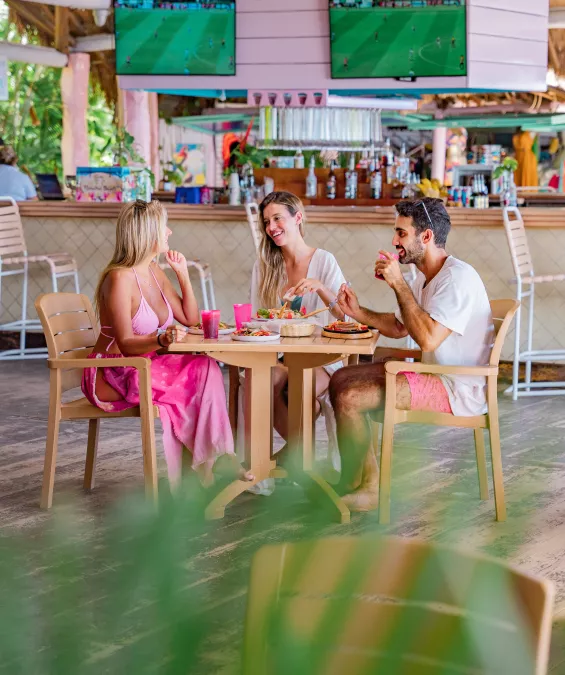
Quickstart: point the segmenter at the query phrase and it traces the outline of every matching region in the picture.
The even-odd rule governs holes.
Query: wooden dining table
[[[346,360],[350,364],[358,363],[359,355],[373,355],[379,338],[378,332],[373,332],[372,337],[360,339],[329,338],[321,336],[321,330],[318,326],[313,336],[297,338],[280,338],[274,341],[256,342],[242,342],[233,340],[230,335],[222,335],[216,340],[208,340],[199,335],[188,334],[182,341],[174,343],[159,353],[203,353],[226,365],[246,369],[245,386],[245,464],[254,477],[254,482],[235,480],[214,497],[206,509],[206,518],[222,518],[228,504],[253,484],[281,474],[272,455],[273,423],[272,369],[279,363],[279,354],[283,354],[283,361],[288,370],[289,452],[300,453],[304,477],[338,521],[344,523],[350,520],[349,510],[328,482],[315,472],[313,463],[314,445],[315,368]]]

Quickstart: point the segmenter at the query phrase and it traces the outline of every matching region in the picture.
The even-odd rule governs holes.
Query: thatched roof
[[[36,32],[41,43],[45,46],[55,47],[55,7],[47,4],[24,2],[17,0],[6,0],[10,13],[10,19],[22,34]],[[117,94],[115,67],[115,51],[105,51],[91,53],[91,71],[95,82],[98,82],[108,101],[115,102]],[[111,11],[105,25],[99,28],[95,23],[92,10],[83,10],[73,9],[68,11],[69,19],[69,41],[71,46],[77,37],[113,32],[113,15]]]

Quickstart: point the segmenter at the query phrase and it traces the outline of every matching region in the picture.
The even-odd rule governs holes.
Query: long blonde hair
[[[279,303],[283,287],[288,280],[282,251],[267,234],[264,218],[264,210],[271,204],[278,204],[285,207],[293,218],[299,212],[303,215],[299,228],[300,234],[304,238],[306,222],[306,217],[303,203],[297,196],[289,192],[279,191],[268,194],[259,206],[259,221],[261,228],[261,241],[259,251],[259,297],[262,307],[269,308],[275,308]]]
[[[154,252],[155,246],[160,246],[164,240],[167,220],[167,211],[159,201],[146,202],[142,200],[137,200],[124,206],[119,214],[117,222],[115,247],[113,257],[101,274],[94,296],[96,310],[99,315],[101,296],[101,287],[108,273],[116,269],[131,268],[138,265]]]

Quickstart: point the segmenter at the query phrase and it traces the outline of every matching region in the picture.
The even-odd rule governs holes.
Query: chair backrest
[[[248,222],[251,232],[254,244],[257,252],[259,251],[260,244],[261,240],[261,236],[259,224],[259,208],[257,203],[250,203],[245,205],[247,216]]]
[[[496,336],[490,356],[489,365],[498,367],[503,345],[507,334],[515,314],[521,304],[514,299],[501,299],[499,300],[492,300],[490,303],[492,313]]]
[[[0,259],[4,256],[10,256],[26,252],[26,247],[22,223],[18,206],[16,202],[13,198],[0,196]],[[8,202],[10,204],[1,204]]]
[[[517,207],[505,207],[503,210],[503,219],[514,271],[515,277],[530,276],[534,276],[533,264],[526,234],[524,223],[520,212]]]
[[[409,538],[341,537],[263,547],[253,558],[246,619],[243,661],[243,675],[277,675],[285,673],[316,675],[390,673],[409,675],[501,673],[541,675],[547,671],[554,592],[552,583],[525,574],[499,561]]]
[[[49,358],[69,359],[69,370],[65,369],[63,375],[62,392],[80,386],[82,369],[72,369],[72,358],[85,358],[90,354],[98,338],[99,330],[98,322],[90,300],[86,295],[71,293],[51,293],[40,295],[35,302],[35,306],[44,331]]]

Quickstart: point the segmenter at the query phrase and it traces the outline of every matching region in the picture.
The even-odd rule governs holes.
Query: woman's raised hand
[[[185,326],[174,324],[167,327],[164,333],[161,334],[160,339],[161,344],[167,347],[173,343],[182,341],[187,333]]]
[[[188,274],[186,258],[181,252],[173,250],[169,250],[166,254],[167,261],[176,274]]]
[[[319,280],[307,278],[300,281],[297,285],[287,291],[285,295],[289,297],[296,296],[301,297],[307,293],[316,292],[324,288],[323,284]]]

